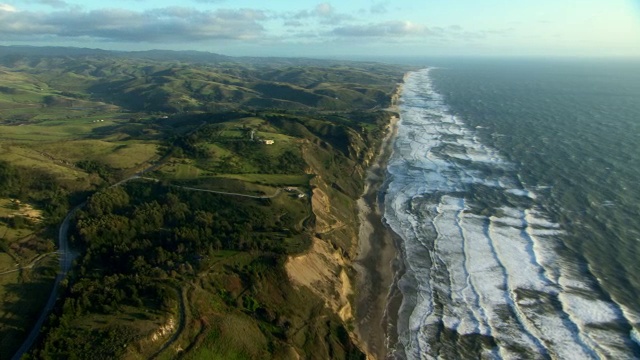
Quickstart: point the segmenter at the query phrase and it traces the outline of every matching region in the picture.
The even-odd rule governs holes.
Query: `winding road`
[[[37,338],[44,323],[47,317],[53,308],[57,299],[60,283],[66,276],[72,265],[76,255],[69,250],[68,241],[68,233],[69,223],[73,215],[86,203],[82,203],[71,210],[67,215],[60,226],[58,235],[59,243],[60,269],[55,279],[51,293],[47,302],[43,308],[39,317],[28,336],[12,358],[12,360],[19,360],[31,347]]]
[[[61,282],[70,270],[77,255],[70,250],[68,242],[68,233],[70,221],[78,210],[86,205],[86,200],[69,211],[60,226],[58,234],[58,244],[59,246],[58,253],[60,257],[60,269],[55,279],[51,293],[37,320],[28,336],[12,358],[12,360],[18,360],[30,349],[40,333],[42,327],[47,317],[53,308],[58,297],[58,292]],[[168,157],[164,157],[155,164],[111,186],[112,187],[118,186],[130,180],[135,179],[148,172],[156,169],[163,165]]]
[[[58,297],[58,292],[61,281],[65,278],[72,266],[77,255],[70,250],[68,242],[68,231],[70,221],[78,210],[85,206],[86,201],[72,209],[66,216],[60,226],[58,234],[59,246],[58,253],[60,257],[60,269],[55,279],[51,293],[47,302],[43,308],[39,317],[28,336],[12,358],[12,360],[18,360],[30,349],[40,333],[42,327],[47,317],[53,308]],[[243,197],[258,199],[263,199],[274,198],[284,190],[279,187],[273,195],[251,195],[203,189],[173,185],[172,186],[188,190]],[[142,179],[156,181],[160,181],[156,179],[143,177],[145,173],[155,170],[164,164],[166,157],[154,165],[139,172],[130,177],[113,184],[111,187],[115,187],[134,179]],[[301,193],[300,190],[295,190]]]

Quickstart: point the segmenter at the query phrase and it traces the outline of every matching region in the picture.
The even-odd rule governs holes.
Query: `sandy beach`
[[[359,213],[360,228],[359,233],[359,253],[354,265],[357,272],[355,305],[356,333],[362,343],[369,358],[382,359],[386,358],[388,335],[387,325],[389,322],[386,312],[389,291],[394,279],[395,271],[393,264],[397,254],[394,242],[393,234],[382,222],[381,200],[379,191],[385,180],[386,174],[386,165],[392,151],[399,119],[395,117],[390,120],[389,129],[381,147],[380,152],[368,171],[363,195],[357,202]]]

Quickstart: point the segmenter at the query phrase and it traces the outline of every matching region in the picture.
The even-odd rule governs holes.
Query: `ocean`
[[[394,358],[419,359],[548,359],[640,359],[640,62],[628,60],[484,60],[454,60],[408,74],[400,100],[401,117],[384,191],[384,220],[397,235],[402,267],[395,286],[403,297],[394,326],[398,339],[391,350]]]

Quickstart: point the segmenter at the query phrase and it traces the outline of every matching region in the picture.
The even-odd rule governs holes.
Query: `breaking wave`
[[[397,285],[403,296],[397,323],[398,342],[393,350],[396,358],[422,359],[443,358],[526,358],[595,359],[600,358],[631,359],[637,351],[638,333],[633,324],[638,315],[616,303],[598,284],[585,262],[561,256],[563,227],[551,220],[537,203],[537,189],[529,189],[519,181],[516,164],[510,163],[496,150],[482,144],[475,132],[450,112],[441,95],[434,90],[430,77],[430,68],[409,74],[405,82],[401,102],[401,118],[393,155],[389,163],[385,202],[385,221],[401,239],[400,247],[404,268]]]

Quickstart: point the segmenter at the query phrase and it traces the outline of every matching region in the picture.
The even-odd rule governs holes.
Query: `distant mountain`
[[[209,52],[195,51],[184,51],[162,50],[148,50],[146,51],[122,52],[118,52],[117,55],[129,58],[135,58],[162,61],[181,61],[199,63],[210,63],[233,62],[237,62],[236,58]]]
[[[22,89],[34,96],[46,96],[50,104],[70,103],[67,98],[81,99],[116,105],[130,110],[172,112],[228,110],[242,108],[249,109],[326,110],[330,111],[365,110],[387,106],[397,83],[401,82],[403,71],[400,67],[373,63],[285,58],[231,57],[207,52],[154,50],[134,52],[107,51],[98,49],[18,46],[0,46],[0,65],[10,70],[19,70],[23,76],[30,75],[32,83],[45,83],[49,91],[43,94],[43,86]],[[5,87],[12,88],[10,82]]]
[[[69,57],[88,56],[104,56],[165,61],[182,61],[208,63],[215,63],[227,61],[233,61],[233,57],[208,52],[194,51],[151,50],[145,51],[116,51],[87,48],[63,47],[45,47],[23,46],[0,46],[0,56],[5,56],[9,55],[18,56],[25,56],[56,57],[65,56]]]
[[[96,56],[114,54],[115,52],[106,50],[86,48],[64,47],[53,47],[51,46],[43,47],[16,45],[12,46],[0,46],[0,56],[14,55],[25,56]]]
[[[317,66],[331,64],[344,64],[355,63],[351,61],[327,60],[321,59],[276,57],[233,57],[210,52],[200,51],[149,50],[141,51],[118,51],[87,48],[65,47],[40,47],[32,46],[14,45],[12,46],[0,46],[0,57],[11,56],[19,56],[62,57],[103,56],[136,59],[143,59],[159,61],[177,61],[191,63],[209,64],[232,63],[236,63],[248,65],[295,66]]]

